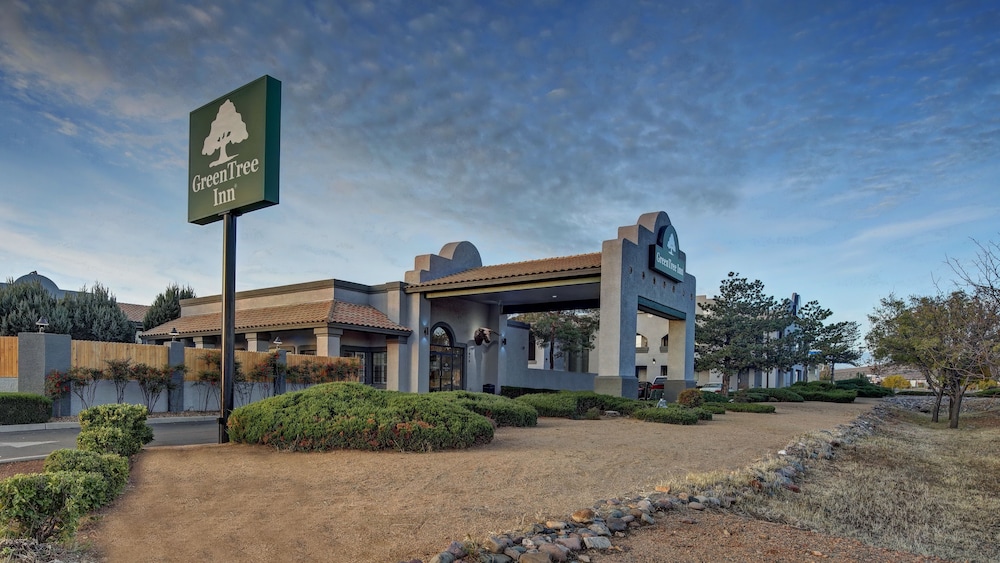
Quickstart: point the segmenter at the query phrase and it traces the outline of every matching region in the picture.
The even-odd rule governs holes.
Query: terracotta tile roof
[[[393,323],[387,316],[373,307],[342,302],[334,300],[241,310],[236,311],[236,331],[251,331],[255,329],[265,329],[270,330],[294,326],[311,326],[339,325],[372,328],[404,333],[411,333],[410,329]],[[200,315],[184,316],[144,332],[144,336],[167,336],[174,327],[182,335],[198,333],[213,333],[221,330],[221,313],[210,313]]]
[[[413,288],[422,288],[469,282],[476,282],[507,279],[533,275],[562,273],[597,268],[601,268],[601,252],[528,261],[480,267],[437,279],[409,286]]]
[[[134,322],[142,323],[146,314],[150,307],[151,306],[134,304],[124,303],[117,303],[117,305],[126,315],[129,321]]]

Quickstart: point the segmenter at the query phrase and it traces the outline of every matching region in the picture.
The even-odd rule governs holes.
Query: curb
[[[0,425],[0,433],[5,433],[31,431],[60,429],[75,428],[80,428],[79,422],[54,422],[50,423],[7,425]],[[159,417],[149,418],[145,421],[151,425],[176,423],[216,421],[218,418],[214,416],[182,416],[180,417]]]

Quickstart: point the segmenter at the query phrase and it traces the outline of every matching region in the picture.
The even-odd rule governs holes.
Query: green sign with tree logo
[[[686,269],[686,256],[679,250],[676,230],[671,224],[660,229],[656,244],[650,245],[650,269],[660,273],[672,280],[678,282],[683,282]]]
[[[279,155],[281,86],[278,80],[266,75],[203,106],[190,113],[188,222],[204,225],[220,220],[225,212],[243,213],[277,204],[279,200]]]

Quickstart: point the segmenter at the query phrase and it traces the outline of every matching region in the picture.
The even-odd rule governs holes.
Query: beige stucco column
[[[339,357],[341,354],[341,338],[343,334],[343,329],[321,328],[314,329],[314,334],[316,338],[316,352],[317,356]]]
[[[216,349],[216,337],[212,336],[197,336],[192,338],[195,348],[210,349]]]
[[[257,352],[268,352],[270,345],[270,334],[265,332],[259,333],[246,333],[245,335],[247,342],[247,350]]]

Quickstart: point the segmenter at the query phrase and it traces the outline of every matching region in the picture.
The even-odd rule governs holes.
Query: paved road
[[[0,463],[43,458],[56,449],[75,448],[79,428],[74,426],[69,428],[18,431],[14,432],[0,432]],[[218,442],[218,424],[214,418],[210,420],[200,420],[188,422],[152,423],[155,438],[146,447],[173,445],[209,444]]]

